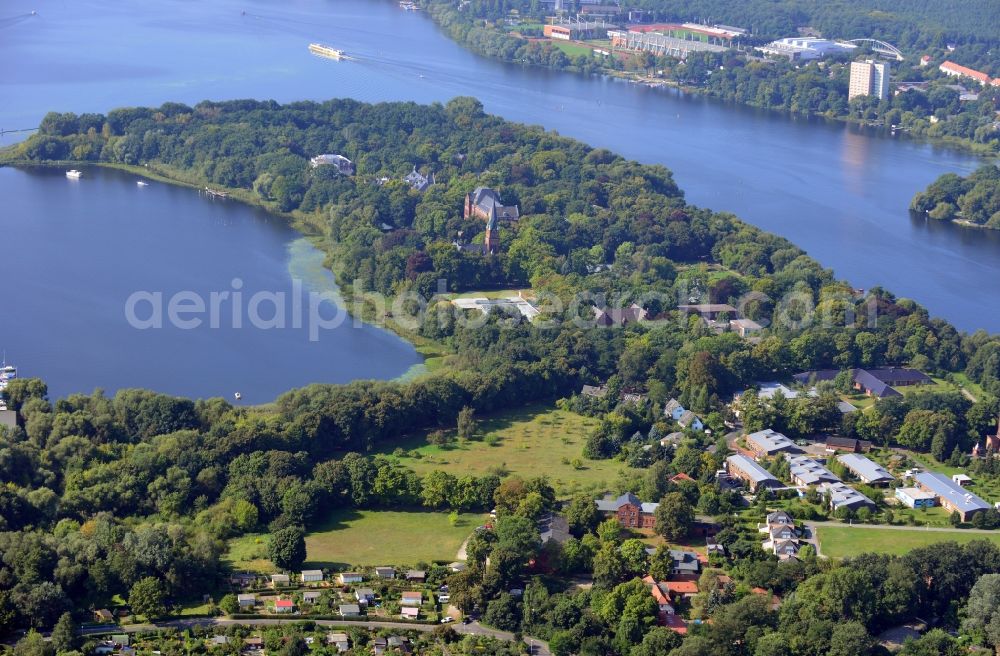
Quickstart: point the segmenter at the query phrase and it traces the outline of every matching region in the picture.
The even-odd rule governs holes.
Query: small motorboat
[[[142,180],[139,180],[135,183],[140,187],[144,187],[148,186],[148,183]]]
[[[242,396],[240,392],[235,392],[234,397],[237,401],[241,400]]]
[[[80,179],[82,175],[81,171],[73,169],[72,170],[68,170],[65,174],[67,178],[72,179]]]

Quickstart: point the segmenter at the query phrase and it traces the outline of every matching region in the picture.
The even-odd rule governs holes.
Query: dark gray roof
[[[625,493],[614,499],[600,499],[595,502],[599,510],[603,512],[616,512],[624,505],[629,504],[640,507],[642,512],[651,513],[655,511],[659,504],[657,503],[643,503],[638,497],[631,493]]]

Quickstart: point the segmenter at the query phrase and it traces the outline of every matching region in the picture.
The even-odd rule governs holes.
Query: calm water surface
[[[527,69],[479,58],[449,41],[425,16],[379,0],[296,0],[279,4],[251,0],[112,2],[97,1],[12,0],[0,8],[0,129],[33,127],[48,110],[103,111],[115,106],[247,97],[287,100],[350,97],[362,100],[445,101],[457,95],[476,95],[490,111],[510,119],[537,124],[646,162],[668,165],[691,202],[729,212],[788,238],[858,287],[881,285],[920,302],[965,330],[996,329],[1000,302],[1000,235],[914,221],[905,210],[911,195],[945,171],[969,172],[979,161],[962,153],[866,132],[856,127],[753,110],[610,80]],[[101,200],[94,185],[71,186],[33,174],[6,171],[0,177],[4,199],[0,224],[5,259],[13,250],[38,259],[50,258],[52,242],[30,231],[14,232],[10,223],[51,221],[49,204],[71,202],[91,216],[92,228],[115,254],[126,250],[118,232],[132,211],[130,181],[117,191],[112,179],[102,179]],[[158,376],[154,362],[127,376],[127,365],[107,364],[102,378],[86,372],[81,356],[42,362],[40,353],[56,342],[78,339],[70,328],[50,325],[50,317],[31,304],[17,306],[17,360],[54,380],[76,370],[71,389],[139,384],[197,395],[235,384],[207,372]],[[372,347],[363,361],[334,366],[313,374],[296,371],[313,363],[282,355],[271,332],[250,352],[230,347],[252,362],[266,343],[276,359],[250,368],[275,380],[275,390],[307,380],[396,375],[411,362]],[[232,227],[221,235],[197,232],[201,244],[178,244],[177,258],[194,258],[195,247],[233,256],[218,265],[219,279],[242,275],[241,240],[263,240],[277,228],[247,208],[231,208]],[[109,345],[101,332],[84,330],[78,349],[111,350],[132,361],[156,350],[167,363],[189,354],[185,340],[154,344],[148,332]],[[310,56],[305,46],[313,40],[329,43],[358,56],[355,62],[334,62]],[[136,262],[140,270],[154,269],[159,281],[175,283],[187,272],[173,260]],[[288,282],[288,233],[260,252],[285,272],[278,282]],[[322,359],[346,357],[360,346],[349,342],[303,347],[304,359],[325,348]],[[35,270],[37,290],[66,287],[66,268]],[[76,308],[81,325],[101,325],[110,310],[95,301]],[[120,310],[122,289],[98,285],[89,293]],[[94,250],[82,247],[74,264],[80,269],[98,266]],[[228,349],[215,334],[199,335],[208,351]],[[0,321],[0,342],[13,351],[7,320]],[[14,286],[24,285],[25,273],[14,269]],[[18,217],[12,218],[11,199],[17,199]],[[45,185],[44,195],[31,192],[36,185]]]

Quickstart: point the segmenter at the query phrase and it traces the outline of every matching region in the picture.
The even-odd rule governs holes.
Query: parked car
[[[450,623],[454,621],[454,618],[450,616],[446,616],[442,618],[441,618],[440,622],[441,624],[445,624]]]

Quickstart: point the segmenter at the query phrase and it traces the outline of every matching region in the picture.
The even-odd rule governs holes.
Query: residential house
[[[686,314],[697,314],[706,319],[715,320],[722,314],[730,315],[734,317],[739,313],[736,308],[728,304],[717,304],[707,303],[705,304],[681,304],[677,306],[677,309]]]
[[[580,395],[595,398],[604,398],[608,391],[607,387],[604,385],[599,386],[583,385]]]
[[[401,596],[401,605],[406,606],[420,606],[423,601],[421,592],[417,591],[404,591]]]
[[[340,604],[339,607],[339,614],[343,617],[356,617],[360,616],[361,612],[361,607],[357,604]]]
[[[264,650],[264,639],[259,636],[244,638],[243,642],[246,651],[253,652],[259,652]]]
[[[355,170],[353,162],[349,159],[339,154],[321,154],[310,159],[310,164],[313,168],[317,168],[321,166],[331,166],[340,174],[349,176],[354,175]]]
[[[661,583],[672,599],[686,598],[690,598],[698,594],[699,590],[697,581],[692,580],[675,580]]]
[[[408,570],[405,577],[407,581],[418,582],[424,582],[426,578],[426,572],[422,570]]]
[[[697,577],[701,563],[697,553],[683,550],[671,549],[670,553],[672,561],[671,570],[672,577]]]
[[[256,606],[257,600],[255,594],[238,594],[237,597],[238,605],[240,609],[252,609]]]
[[[358,572],[343,572],[338,575],[339,582],[343,585],[354,584],[363,582],[363,574]]]
[[[275,588],[283,586],[290,586],[290,577],[286,574],[272,574],[270,578],[271,587]]]
[[[471,193],[466,195],[464,206],[464,219],[477,218],[488,222],[493,215],[501,221],[509,223],[519,221],[519,210],[517,205],[503,205],[500,194],[494,190],[486,187],[478,187]]]
[[[687,430],[689,428],[693,430],[700,431],[704,429],[704,425],[702,419],[693,412],[688,410],[683,413],[681,417],[677,421],[677,423]]]
[[[669,434],[660,440],[661,447],[676,447],[679,442],[686,436],[682,431],[677,431]]]
[[[549,541],[554,540],[559,544],[563,544],[569,539],[570,535],[568,522],[564,516],[554,512],[548,512],[539,519],[538,527],[542,543],[546,545]],[[463,562],[457,562],[449,565],[452,571],[464,571],[467,565]]]
[[[303,603],[310,604],[314,604],[318,601],[321,596],[321,592],[317,590],[313,590],[309,591],[305,591],[303,594]]]
[[[664,626],[680,635],[685,635],[687,632],[687,625],[686,621],[675,613],[671,613],[666,615],[663,622]]]
[[[418,172],[414,164],[413,170],[402,179],[413,189],[421,193],[435,183],[433,172],[429,178]]]
[[[676,399],[672,398],[666,403],[664,410],[664,415],[677,422],[687,411]]]
[[[456,560],[456,561],[452,563],[448,563],[448,571],[453,572],[463,572],[470,567],[464,562],[460,560]]]
[[[385,566],[374,567],[374,571],[377,578],[382,579],[395,579],[396,573],[395,569],[393,567]]]
[[[405,606],[401,608],[401,619],[415,620],[419,619],[420,607],[407,607]]]
[[[752,459],[742,454],[738,454],[727,457],[726,462],[726,470],[729,476],[743,480],[748,486],[751,492],[756,492],[760,487],[773,488],[783,487],[781,482]]]
[[[375,599],[375,593],[373,589],[369,588],[357,588],[355,591],[355,597],[359,604],[364,605],[368,605],[374,603]]]
[[[314,582],[322,582],[324,578],[322,570],[303,570],[301,573],[301,579],[303,583]]]
[[[656,582],[652,576],[648,575],[642,579],[649,589],[657,604],[662,622],[662,616],[669,614],[673,614],[675,611],[665,585]]]
[[[829,495],[831,509],[835,511],[845,508],[852,510],[857,510],[863,507],[874,508],[875,504],[867,497],[854,489],[841,482],[827,482],[819,485],[818,488],[821,494]]]
[[[595,324],[599,326],[612,327],[614,326],[621,327],[638,323],[642,321],[647,317],[647,311],[637,304],[633,303],[625,308],[600,308],[594,307],[593,310],[595,317]]]
[[[895,498],[905,505],[911,508],[926,508],[936,506],[937,497],[935,494],[923,490],[917,487],[898,487],[894,491]]]
[[[763,330],[762,326],[753,320],[742,318],[744,319],[732,319],[729,323],[731,329],[743,338],[747,338]]]
[[[595,502],[599,511],[608,515],[614,515],[622,526],[628,528],[655,528],[655,513],[658,503],[643,503],[634,494],[626,493],[614,499],[604,498]]]
[[[966,490],[960,485],[942,474],[934,472],[922,472],[914,474],[914,479],[918,487],[927,492],[935,494],[940,505],[949,511],[958,513],[962,522],[969,521],[974,514],[988,510],[992,507],[978,496]]]
[[[683,481],[687,481],[694,482],[694,479],[685,473],[681,472],[673,476],[668,480],[672,483],[677,483]]]
[[[866,457],[855,453],[848,453],[837,456],[837,460],[842,464],[856,477],[864,483],[871,485],[889,484],[896,478],[882,466]]]
[[[767,429],[743,436],[747,446],[758,458],[763,457],[772,456],[781,452],[798,452],[799,450],[791,440],[782,434],[771,429]]]
[[[798,486],[810,486],[825,482],[839,482],[840,478],[816,460],[803,455],[797,455],[785,452],[785,457],[789,464],[791,480]]]
[[[620,397],[621,404],[636,406],[640,406],[646,402],[648,398],[646,394],[633,390],[622,390]]]
[[[294,604],[293,600],[289,599],[279,599],[274,602],[274,608],[276,613],[291,613],[294,609]]]
[[[113,614],[110,610],[106,609],[99,609],[94,611],[94,618],[95,622],[100,623],[113,623],[115,618]]]
[[[781,559],[785,559],[797,556],[800,548],[798,540],[780,540],[773,543],[773,552]]]
[[[326,639],[327,644],[337,649],[338,652],[342,653],[348,651],[350,648],[350,642],[347,633],[334,633],[332,632],[327,634]]]

